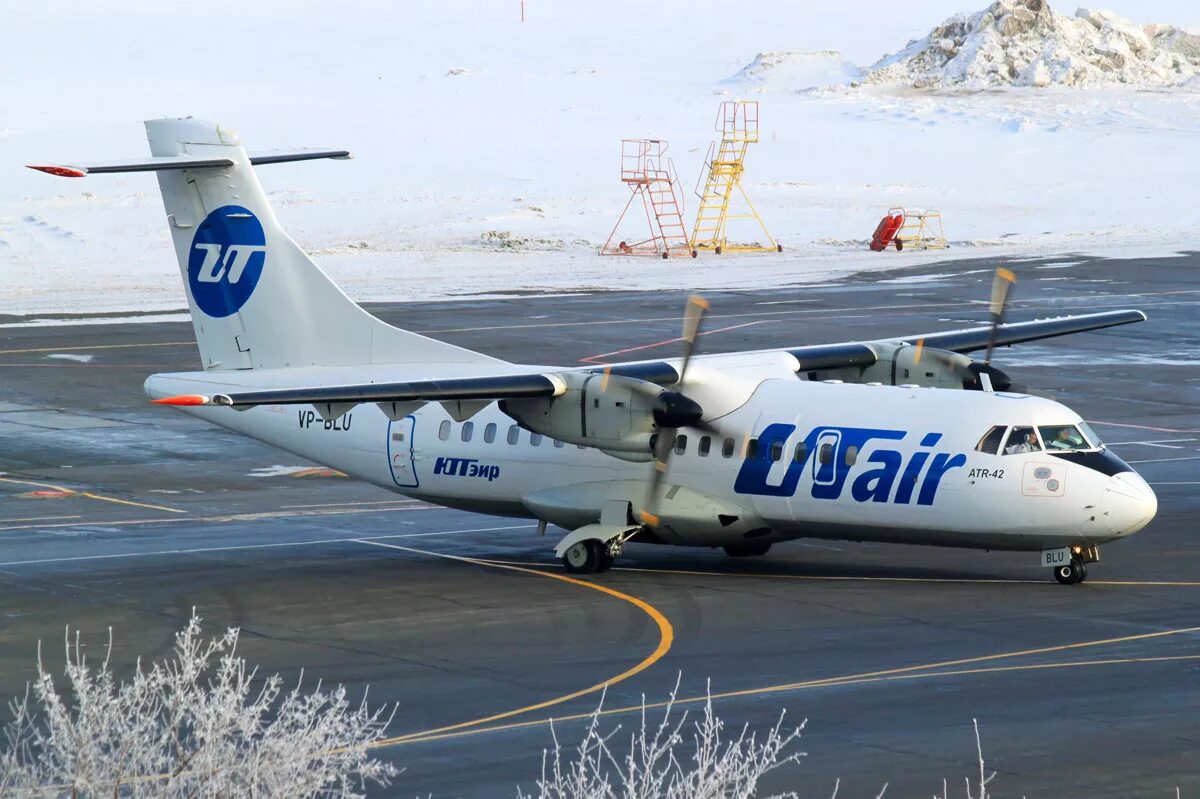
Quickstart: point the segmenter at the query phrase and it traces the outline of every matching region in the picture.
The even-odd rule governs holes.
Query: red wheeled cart
[[[870,245],[870,249],[877,252],[885,250],[893,242],[897,250],[903,249],[902,241],[897,236],[905,221],[905,213],[903,208],[891,208],[885,217],[881,220],[874,233]]]

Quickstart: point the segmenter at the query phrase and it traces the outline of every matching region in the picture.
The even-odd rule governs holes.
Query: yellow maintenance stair
[[[744,170],[744,161],[749,145],[758,141],[759,135],[758,101],[728,101],[721,103],[714,128],[722,137],[711,144],[706,160],[707,174],[701,191],[699,184],[696,190],[700,203],[691,238],[692,250],[709,249],[718,254],[725,252],[783,251],[782,247],[771,235],[747,195],[741,181]],[[761,232],[761,239],[749,242],[729,242],[729,224],[730,220],[752,220]],[[740,195],[745,207],[732,214],[730,210],[735,194]],[[739,233],[747,226],[734,224]]]

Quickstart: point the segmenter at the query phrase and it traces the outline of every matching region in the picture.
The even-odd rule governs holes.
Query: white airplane
[[[604,572],[630,541],[721,548],[733,556],[762,555],[776,542],[806,537],[1035,552],[1062,584],[1080,583],[1102,544],[1141,531],[1157,512],[1156,497],[1146,482],[1108,448],[1076,412],[1051,400],[1010,392],[1011,380],[989,362],[992,348],[1145,320],[1140,310],[1125,310],[1012,323],[1002,322],[1012,273],[997,269],[989,326],[868,341],[691,356],[705,302],[693,297],[685,313],[683,357],[579,368],[515,364],[390,326],[353,303],[279,226],[252,166],[350,155],[345,150],[248,154],[230,129],[190,118],[147,121],[151,157],[87,166],[33,166],[60,176],[151,170],[157,174],[203,363],[203,371],[152,375],[144,383],[149,398],[406,496],[473,512],[534,519],[569,530],[554,549],[570,573]],[[986,350],[982,363],[965,355]]]

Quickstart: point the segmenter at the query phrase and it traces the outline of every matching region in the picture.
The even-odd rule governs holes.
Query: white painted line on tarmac
[[[1169,458],[1138,460],[1131,460],[1126,462],[1130,464],[1139,464],[1163,462],[1172,462],[1183,461],[1200,460],[1200,456],[1188,456],[1190,457]]]
[[[196,548],[156,550],[141,552],[130,552],[0,562],[0,568],[15,566],[126,559],[172,555],[205,554],[225,552],[299,547],[328,544],[361,542],[362,535],[350,537],[298,541]],[[536,525],[516,525],[508,526],[369,536],[376,540],[427,537],[484,532],[524,529],[533,529]]]

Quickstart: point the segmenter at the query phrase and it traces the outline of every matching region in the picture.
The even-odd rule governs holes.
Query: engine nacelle
[[[919,348],[908,343],[871,343],[870,347],[877,354],[877,360],[870,365],[846,367],[806,372],[810,380],[838,379],[848,383],[881,383],[885,385],[913,385],[929,387],[979,390],[983,388],[979,375],[987,373],[995,390],[1002,391],[1010,388],[1012,381],[1003,371],[975,360],[966,355],[930,347]]]
[[[564,442],[597,448],[619,457],[637,461],[648,460],[651,456],[651,436],[659,429],[653,414],[660,405],[657,398],[664,390],[656,384],[627,377],[581,372],[568,372],[557,375],[567,383],[567,390],[555,398],[511,399],[500,402],[500,408],[526,429]]]

